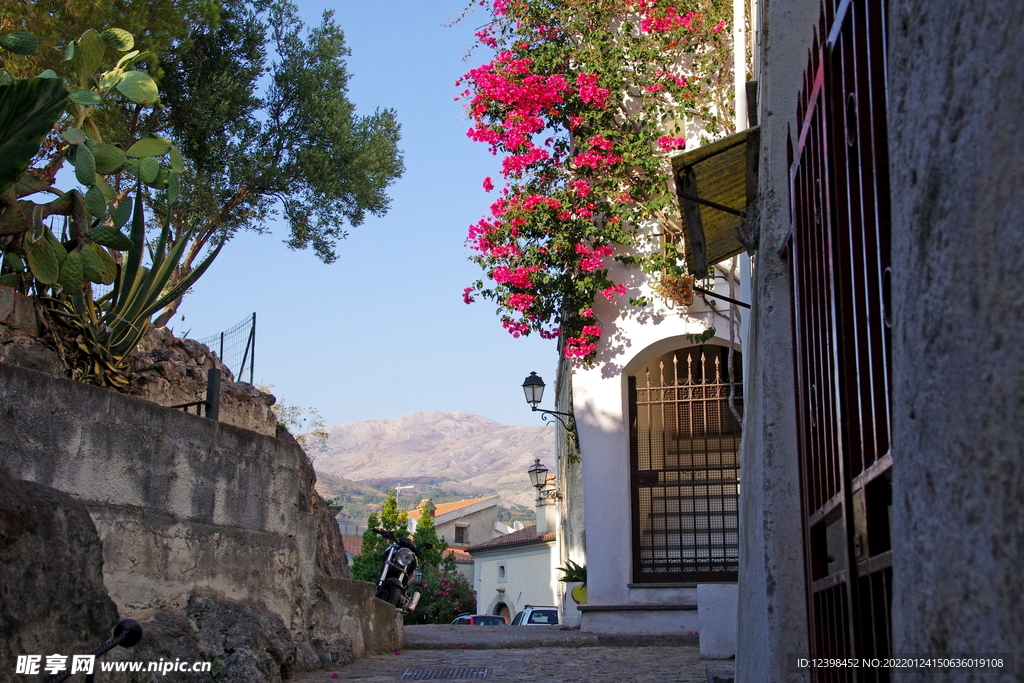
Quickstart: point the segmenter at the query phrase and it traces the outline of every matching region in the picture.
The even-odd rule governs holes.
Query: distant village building
[[[453,556],[458,569],[469,581],[473,581],[473,559],[466,550],[474,543],[484,542],[507,533],[509,528],[497,520],[498,506],[501,500],[499,495],[435,505],[430,499],[425,499],[413,510],[407,512],[409,532],[414,534],[424,503],[431,510],[438,537],[448,543],[449,549],[446,554]]]
[[[558,571],[557,570],[556,534],[554,529],[542,530],[533,525],[470,548],[474,563],[473,585],[477,592],[477,612],[481,614],[494,614],[504,616],[510,623],[518,611],[527,605],[556,605]]]

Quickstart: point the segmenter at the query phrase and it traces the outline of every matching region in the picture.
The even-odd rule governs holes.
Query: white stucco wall
[[[494,614],[499,603],[506,603],[512,617],[526,605],[556,605],[559,572],[555,570],[557,563],[557,551],[553,541],[520,546],[500,547],[483,551],[474,551],[474,587],[477,591],[477,612],[481,614]],[[504,581],[500,581],[498,567],[504,563],[506,572]]]
[[[643,371],[645,362],[673,350],[694,345],[686,336],[702,334],[708,326],[717,328],[719,336],[705,343],[727,345],[729,305],[719,301],[718,312],[710,311],[697,296],[686,316],[667,308],[660,300],[640,310],[625,303],[631,298],[643,295],[655,298],[645,283],[646,277],[641,271],[617,264],[610,274],[613,280],[627,283],[627,294],[613,303],[599,297],[592,308],[605,331],[597,350],[597,361],[592,368],[574,368],[572,378],[573,402],[581,445],[588,571],[588,604],[583,616],[583,630],[687,634],[697,629],[696,611],[663,609],[632,613],[621,609],[626,606],[692,606],[696,604],[696,587],[631,586],[631,519],[628,430],[626,426],[627,376]],[[736,351],[741,351],[740,341],[744,333],[743,327],[735,333]],[[728,287],[722,283],[722,293],[729,295]],[[609,611],[598,611],[602,607],[615,607]],[[738,297],[739,285],[732,294]]]

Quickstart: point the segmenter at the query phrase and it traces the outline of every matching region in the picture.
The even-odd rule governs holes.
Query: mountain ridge
[[[471,497],[496,493],[509,503],[531,507],[535,498],[525,471],[536,458],[553,463],[555,432],[548,426],[504,425],[488,418],[464,411],[445,413],[438,411],[421,411],[390,419],[377,418],[333,426],[326,429],[327,443],[311,452],[316,470],[356,482],[426,478],[436,480],[439,487],[459,492]]]

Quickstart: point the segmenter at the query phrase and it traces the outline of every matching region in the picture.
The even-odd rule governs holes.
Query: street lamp
[[[528,473],[531,483],[534,488],[540,489],[546,485],[548,469],[542,464],[540,462],[539,458],[537,458],[532,466],[528,469]]]
[[[548,488],[548,469],[536,458],[534,464],[528,469],[528,473],[532,486],[538,490],[538,499],[561,499],[561,495],[554,487]]]
[[[526,401],[536,410],[536,406],[541,402],[545,386],[542,378],[538,376],[536,372],[531,372],[522,385],[526,397]]]
[[[542,420],[547,421],[547,415],[552,415],[556,417],[569,432],[575,436],[575,423],[571,413],[539,409],[537,406],[542,400],[545,385],[542,378],[538,376],[536,372],[531,372],[522,385],[527,402],[531,407],[532,411],[542,413]],[[567,418],[568,422],[562,419],[563,417]]]

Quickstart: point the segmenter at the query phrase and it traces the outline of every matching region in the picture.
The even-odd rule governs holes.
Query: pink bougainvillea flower
[[[584,179],[579,179],[570,184],[570,188],[574,190],[578,198],[585,198],[590,194],[591,190],[589,183]]]
[[[663,136],[656,141],[660,149],[664,151],[670,151],[685,148],[686,143],[686,139],[679,137]]]
[[[620,284],[609,287],[601,291],[601,293],[607,300],[612,301],[617,296],[624,295],[626,290],[625,285],[620,283]]]
[[[493,191],[494,187],[492,179],[489,177],[485,177],[482,185],[484,190],[488,192]]]

